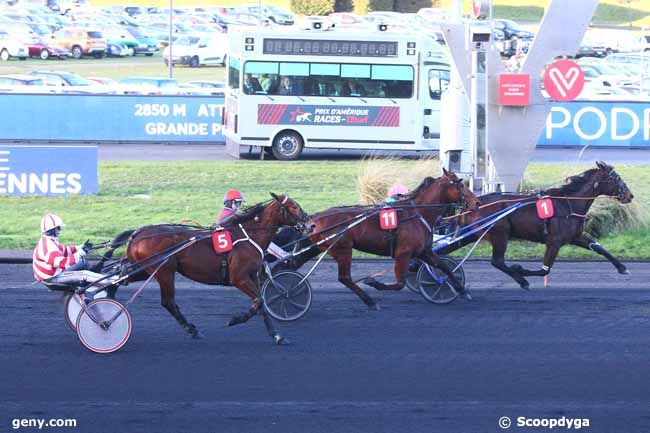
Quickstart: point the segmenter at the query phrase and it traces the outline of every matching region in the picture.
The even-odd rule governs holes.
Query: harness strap
[[[261,247],[252,239],[250,237],[244,228],[241,224],[238,224],[245,237],[237,240],[233,242],[233,246],[241,242],[249,241],[258,251],[261,255],[262,259],[264,259],[265,254]]]

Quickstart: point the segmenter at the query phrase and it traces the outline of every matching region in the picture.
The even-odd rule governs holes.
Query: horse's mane
[[[424,178],[422,182],[411,192],[403,196],[399,201],[407,200],[411,200],[417,198],[423,191],[431,186],[437,179],[433,177],[429,176]]]
[[[580,174],[568,177],[565,184],[559,187],[550,188],[543,191],[543,194],[548,195],[567,195],[579,192],[584,185],[593,178],[593,175],[599,170],[596,168],[592,168]]]
[[[229,226],[234,224],[238,224],[246,222],[261,214],[264,210],[273,200],[269,200],[267,201],[258,203],[243,209],[239,211],[231,217],[225,221],[224,226]]]

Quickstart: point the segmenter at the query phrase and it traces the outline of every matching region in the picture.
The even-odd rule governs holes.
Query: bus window
[[[435,100],[441,100],[441,94],[447,90],[449,84],[450,76],[449,71],[445,70],[441,70],[431,69],[429,72],[429,89],[430,97]]]
[[[228,84],[229,88],[239,88],[240,64],[239,60],[235,58],[229,57],[228,60]]]
[[[341,67],[341,77],[348,78],[370,78],[370,65],[356,64],[342,64]]]
[[[266,94],[273,93],[274,89],[277,88],[279,80],[279,62],[270,62],[250,61],[245,63],[244,70],[245,74],[244,79],[244,92],[248,94],[253,94],[257,93]]]

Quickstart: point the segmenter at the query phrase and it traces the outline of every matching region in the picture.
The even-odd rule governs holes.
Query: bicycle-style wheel
[[[98,299],[87,305],[86,310],[82,311],[78,318],[76,326],[78,336],[83,345],[90,350],[97,353],[110,353],[118,350],[125,345],[131,335],[132,327],[131,319],[127,309],[120,303],[111,299]],[[109,324],[110,320],[114,320]]]
[[[300,318],[309,310],[312,300],[312,291],[310,283],[306,279],[303,281],[304,276],[298,272],[292,271],[281,271],[273,274],[273,278],[265,279],[262,289],[262,297],[266,311],[274,318],[278,320],[287,322],[296,320]]]

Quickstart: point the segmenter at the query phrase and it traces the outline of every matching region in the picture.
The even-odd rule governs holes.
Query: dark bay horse
[[[268,247],[275,232],[281,226],[295,226],[307,235],[312,225],[308,216],[295,201],[286,196],[277,196],[272,193],[273,200],[253,206],[242,213],[231,218],[224,226],[231,232],[233,248],[227,255],[227,274],[222,268],[223,256],[215,253],[211,238],[207,237],[195,243],[170,257],[159,269],[154,276],[160,287],[162,304],[178,322],[191,336],[196,338],[200,336],[198,329],[186,320],[175,301],[175,277],[176,271],[194,281],[210,285],[222,285],[235,286],[254,301],[250,310],[231,319],[229,326],[245,322],[259,312],[262,314],[268,332],[276,344],[281,344],[286,341],[275,329],[264,309],[260,294],[258,274],[262,266],[264,252]],[[160,252],[186,241],[200,233],[210,233],[210,231],[162,224],[142,227],[131,234],[127,249],[128,260],[132,263],[140,261],[145,265],[149,263],[148,259]],[[153,265],[145,269],[146,274],[152,274],[157,267]],[[228,276],[224,282],[224,275]]]
[[[328,253],[338,264],[338,280],[353,291],[371,309],[378,309],[376,301],[357,285],[351,275],[352,249],[395,258],[394,270],[396,282],[389,284],[382,283],[371,277],[364,279],[364,283],[379,290],[399,290],[404,287],[410,259],[417,256],[434,266],[438,265],[439,257],[431,250],[432,228],[441,216],[459,204],[476,209],[480,203],[476,197],[454,173],[445,171],[443,176],[439,178],[428,177],[410,194],[403,199],[388,205],[400,209],[398,213],[399,225],[392,238],[380,226],[379,215],[375,214],[343,234],[290,260],[286,266],[296,270],[307,261],[334,244]],[[315,225],[315,232],[300,248],[319,241],[336,232],[336,229],[318,234],[321,230],[352,219],[357,215],[372,211],[374,207],[364,206],[333,207],[311,216]],[[457,291],[462,292],[462,288],[451,272],[447,272]]]
[[[514,279],[525,289],[530,288],[525,276],[545,276],[549,274],[561,247],[569,244],[593,251],[607,258],[622,275],[628,273],[626,267],[595,240],[584,231],[586,216],[596,197],[601,196],[614,197],[622,203],[630,203],[634,196],[625,183],[612,167],[602,162],[597,162],[597,167],[568,178],[566,184],[560,187],[544,190],[538,195],[551,197],[554,209],[554,217],[544,220],[539,218],[534,204],[524,206],[501,220],[485,235],[485,239],[492,245],[492,265]],[[542,268],[538,270],[528,270],[517,264],[508,267],[504,259],[509,239],[521,239],[544,244],[546,248]],[[536,202],[537,195],[491,193],[480,197],[481,209],[461,218],[461,226],[486,217],[519,202]],[[446,254],[474,241],[483,232],[479,232],[475,236],[467,238],[444,249],[439,253]]]

